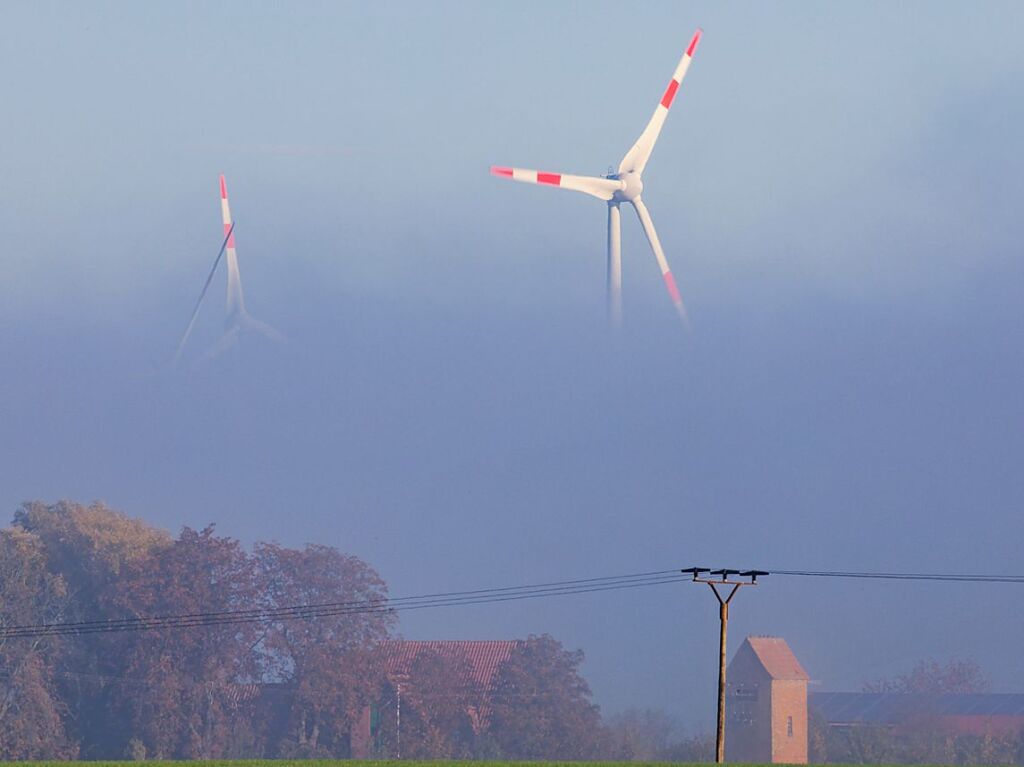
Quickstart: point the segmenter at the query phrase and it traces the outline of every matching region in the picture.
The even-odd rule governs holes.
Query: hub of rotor
[[[622,184],[622,188],[614,193],[613,202],[631,202],[640,197],[643,189],[643,183],[640,174],[635,172],[609,174],[607,178],[618,181]]]

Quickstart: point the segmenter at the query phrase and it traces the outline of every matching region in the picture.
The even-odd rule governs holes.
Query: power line
[[[769,570],[772,575],[858,579],[872,579],[926,581],[958,582],[973,583],[1024,583],[1024,575],[990,574],[923,573],[892,572],[850,571],[776,570]]]
[[[432,608],[495,603],[646,587],[684,580],[676,570],[653,572],[508,587],[442,593],[392,599],[384,598],[272,608],[259,608],[164,616],[16,626],[0,628],[0,638],[35,638],[49,636],[78,635],[173,628],[184,628],[277,622],[286,620],[309,619],[365,613],[383,613]]]
[[[365,605],[369,603],[388,604],[394,606],[407,602],[445,598],[460,598],[473,596],[580,586],[678,575],[678,570],[667,570],[583,579],[530,584],[508,587],[497,587],[469,590],[434,593],[411,597],[374,599],[324,603],[315,603],[299,606],[275,608],[257,608],[155,616],[54,624],[49,625],[64,627],[91,627],[97,625],[109,626],[123,623],[129,624],[145,620],[155,622],[174,620],[199,619],[229,615],[236,616],[257,615],[264,616],[296,610],[314,610]],[[42,624],[28,627],[35,629],[47,625]],[[14,630],[19,627],[10,627]]]
[[[393,598],[384,597],[349,601],[275,607],[262,607],[183,614],[59,623],[17,625],[0,628],[0,639],[66,636],[106,633],[270,623],[293,620],[306,620],[355,614],[384,613],[458,606],[487,604],[649,587],[691,580],[684,575],[693,572],[691,568],[685,572],[676,569],[513,586],[434,593],[416,596]],[[977,583],[1024,583],[1024,575],[794,570],[766,570],[757,572],[781,576]]]
[[[668,577],[672,580],[678,579],[677,570],[655,572],[496,588],[436,593],[412,597],[367,599],[342,602],[320,603],[274,608],[265,607],[197,613],[153,616],[132,618],[8,627],[0,632],[14,633],[23,630],[37,631],[46,629],[81,630],[123,628],[144,624],[143,628],[171,622],[204,624],[207,620],[257,618],[263,620],[272,620],[276,618],[303,617],[308,613],[329,614],[336,610],[344,612],[363,609],[386,610],[410,609],[449,601],[476,603],[478,598],[495,597],[505,594],[518,597],[556,595],[564,591],[573,593],[591,586],[605,587],[636,583],[642,585],[647,581]]]

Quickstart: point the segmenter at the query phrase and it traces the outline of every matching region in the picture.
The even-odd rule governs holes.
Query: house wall
[[[968,734],[982,736],[1000,736],[1011,735],[1024,732],[1024,715],[944,715],[936,718],[939,725],[958,734]]]
[[[726,701],[726,760],[733,762],[766,763],[772,760],[772,681],[748,646],[744,644],[734,657],[727,670]]]
[[[808,723],[807,682],[802,680],[773,680],[771,684],[771,752],[770,761],[774,763],[806,764],[808,760]]]

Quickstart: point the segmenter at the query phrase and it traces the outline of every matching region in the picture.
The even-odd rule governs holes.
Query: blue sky
[[[245,539],[330,542],[378,565],[396,595],[711,563],[782,567],[1021,571],[1021,284],[1024,59],[1016,35],[1024,16],[1018,4],[584,3],[8,4],[0,34],[4,118],[0,148],[0,404],[0,498],[11,512],[26,498],[102,500],[168,528],[217,522],[220,532]],[[820,584],[775,578],[736,605],[733,632],[786,635],[822,689],[849,689],[928,657],[972,656],[990,670],[998,689],[1024,689],[1011,637],[1024,628],[1002,588]],[[587,673],[603,706],[662,705],[696,727],[712,722],[716,612],[710,594],[666,587],[659,591],[408,616],[401,623],[407,636],[488,638],[547,631],[588,652]],[[645,197],[691,313],[693,331],[681,333],[635,217],[622,216],[626,323],[622,349],[609,350],[604,323],[604,209],[593,198],[505,183],[486,173],[492,163],[594,175],[617,163],[644,126],[695,26],[706,33],[645,175]],[[254,338],[210,365],[198,361],[222,323],[223,273],[215,284],[181,371],[165,369],[220,239],[217,174],[227,173],[249,310],[290,336],[283,347]]]

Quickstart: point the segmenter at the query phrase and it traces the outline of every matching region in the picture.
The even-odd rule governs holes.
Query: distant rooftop
[[[945,694],[937,695],[893,693],[819,692],[814,692],[809,695],[809,703],[829,724],[871,724],[880,725],[897,723],[915,715],[996,717],[1001,716],[1024,717],[1024,694],[1019,693],[987,694]]]
[[[521,642],[517,640],[495,640],[473,641],[447,640],[427,641],[387,640],[381,643],[380,650],[384,658],[384,670],[389,676],[406,675],[421,652],[433,652],[444,657],[463,659],[469,663],[474,680],[486,690],[490,689],[500,666],[510,657],[513,651]]]
[[[786,641],[780,637],[760,636],[749,636],[746,640],[761,664],[767,672],[773,679],[784,680],[808,680],[809,676],[796,658]]]

